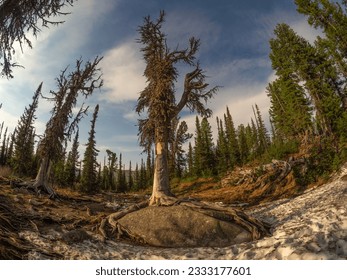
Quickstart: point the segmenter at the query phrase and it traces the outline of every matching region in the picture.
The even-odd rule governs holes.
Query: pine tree
[[[125,173],[123,169],[122,157],[122,153],[120,153],[119,157],[119,161],[117,175],[117,184],[118,186],[117,191],[120,192],[126,192],[126,185],[125,176],[124,178]]]
[[[189,142],[188,151],[187,159],[188,169],[187,175],[189,176],[193,176],[194,174],[194,158],[193,149],[191,143],[192,142]]]
[[[213,176],[216,172],[216,163],[214,151],[214,143],[213,143],[211,127],[207,119],[208,118],[203,118],[200,125],[200,121],[198,117],[196,117],[196,132],[194,152],[194,167],[196,176]]]
[[[66,180],[66,184],[72,188],[74,188],[74,184],[76,183],[77,179],[77,166],[79,159],[79,151],[78,153],[79,144],[78,139],[79,141],[79,131],[77,130],[75,137],[72,144],[71,150],[68,155],[65,167]]]
[[[86,97],[90,96],[94,90],[101,87],[103,83],[99,74],[100,70],[96,68],[101,59],[97,57],[91,62],[87,62],[84,67],[81,59],[76,62],[76,70],[67,75],[67,67],[56,80],[58,87],[58,91],[51,91],[52,98],[47,99],[55,104],[51,112],[52,114],[50,119],[47,123],[43,139],[39,143],[38,154],[41,160],[40,167],[35,179],[34,188],[42,188],[49,193],[51,197],[55,197],[55,192],[49,184],[51,170],[53,163],[59,160],[66,138],[70,138],[72,133],[77,129],[78,123],[85,114],[87,109],[82,106],[73,118],[73,111],[77,105],[77,100],[79,95]]]
[[[134,177],[134,190],[139,190],[140,188],[140,174],[139,170],[138,163],[136,163]]]
[[[205,102],[215,94],[218,88],[216,87],[208,90],[209,85],[205,82],[206,76],[196,60],[195,56],[199,48],[200,42],[194,37],[190,39],[188,48],[181,50],[177,48],[173,51],[170,50],[167,43],[167,36],[162,30],[162,25],[164,22],[165,13],[161,12],[157,21],[153,22],[149,16],[144,19],[144,24],[139,27],[140,38],[139,41],[143,46],[141,50],[146,64],[144,74],[147,79],[147,86],[140,94],[136,110],[139,114],[146,110],[147,119],[140,120],[139,125],[140,144],[146,148],[153,144],[155,145],[155,166],[152,195],[150,201],[150,205],[160,205],[162,201],[170,199],[173,195],[170,190],[167,156],[168,144],[172,120],[176,118],[183,108],[187,107],[192,110],[203,116],[211,116],[211,110],[205,107]],[[185,75],[183,89],[181,96],[180,101],[176,103],[176,88],[175,83],[179,74],[176,65],[184,63],[186,65],[195,67],[195,69]]]
[[[94,193],[98,191],[97,172],[98,163],[97,161],[97,157],[99,150],[96,149],[95,133],[95,127],[96,121],[98,114],[99,109],[99,105],[96,105],[91,122],[91,128],[89,134],[88,142],[86,145],[86,149],[84,154],[83,165],[82,175],[81,180],[81,184],[82,190],[88,193]]]
[[[241,161],[240,158],[240,154],[236,132],[233,120],[228,107],[226,109],[226,113],[224,116],[225,127],[225,131],[228,149],[227,160],[228,158],[228,168],[232,169],[235,165],[239,165]]]
[[[2,144],[0,152],[0,165],[5,165],[6,163],[6,146],[8,127],[6,127],[3,137],[2,142]]]
[[[347,48],[347,35],[345,31],[347,28],[347,2],[343,1],[341,3],[324,0],[315,1],[307,0],[296,0],[295,2],[298,7],[297,11],[308,16],[308,23],[315,28],[318,28],[323,31],[325,36],[317,38],[316,44],[328,55],[327,59],[332,61],[333,64],[337,67],[337,71],[344,77],[344,86],[340,88],[344,88],[346,84],[347,74],[347,64],[346,60]],[[337,91],[340,98],[343,108],[347,109],[347,96],[344,90]]]
[[[38,103],[42,88],[42,83],[41,83],[34,94],[32,102],[27,109],[26,107],[22,116],[21,116],[17,126],[15,130],[16,132],[16,137],[14,143],[14,156],[12,162],[14,170],[18,176],[29,176],[33,173],[32,170],[34,155],[34,142],[35,132],[34,123],[36,118],[35,115],[38,105]]]
[[[258,150],[257,152],[258,156],[259,156],[266,152],[268,149],[270,145],[270,139],[263,119],[258,106],[256,103],[254,108],[252,105],[252,107],[253,111],[256,122],[258,146]]]
[[[128,185],[127,189],[129,190],[133,190],[134,188],[134,181],[132,167],[131,160],[129,163],[129,170]]]
[[[249,153],[250,153],[247,141],[246,130],[243,124],[240,124],[238,127],[237,132],[237,136],[240,154],[240,159],[242,164],[244,164],[248,162],[249,157]]]
[[[107,170],[107,176],[105,185],[107,186],[107,189],[112,190],[116,190],[116,180],[115,176],[117,169],[117,157],[115,152],[111,152],[113,151],[107,149],[106,152],[107,153],[108,165],[106,169],[104,170]]]
[[[183,146],[192,136],[192,134],[188,133],[188,127],[185,121],[180,122],[178,117],[172,123],[173,127],[171,133],[169,143],[169,155],[168,159],[169,165],[169,170],[171,178],[175,177],[180,178],[182,177],[183,170],[185,166],[186,159],[184,153]]]
[[[218,135],[216,149],[216,155],[218,167],[218,172],[223,173],[227,171],[229,166],[229,161],[230,157],[227,140],[223,126],[223,121],[217,117],[216,119],[217,123]]]
[[[341,99],[338,87],[339,79],[334,67],[327,57],[323,50],[312,45],[306,40],[298,35],[286,24],[281,24],[276,27],[275,32],[276,38],[270,40],[271,52],[270,56],[272,63],[277,75],[285,79],[289,77],[298,84],[303,84],[306,91],[309,95],[314,106],[315,114],[315,120],[318,134],[325,136],[329,136],[337,132],[340,121],[346,119],[341,104]]]
[[[271,106],[269,112],[273,128],[273,134],[284,140],[296,138],[301,138],[305,135],[312,134],[313,129],[312,125],[312,108],[303,88],[290,77],[284,78],[285,77],[280,77],[267,86],[268,95],[270,98]]]

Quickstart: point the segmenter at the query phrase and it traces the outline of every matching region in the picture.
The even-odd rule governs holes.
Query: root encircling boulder
[[[101,233],[107,238],[114,237],[118,239],[131,241],[140,244],[162,247],[223,247],[244,242],[249,242],[263,237],[269,234],[269,225],[249,216],[242,212],[228,207],[220,207],[210,203],[201,202],[189,200],[177,200],[170,205],[162,206],[151,206],[146,202],[134,205],[120,212],[112,214],[102,221],[100,228]]]

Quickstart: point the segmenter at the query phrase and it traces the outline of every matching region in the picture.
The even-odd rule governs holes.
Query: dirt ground
[[[18,233],[23,232],[32,232],[47,239],[47,242],[53,244],[57,242],[68,244],[81,242],[88,240],[102,242],[102,236],[99,231],[100,222],[110,214],[121,210],[132,204],[141,202],[149,198],[150,190],[144,192],[124,194],[106,193],[95,195],[87,195],[65,189],[56,189],[60,198],[53,200],[49,199],[47,195],[38,195],[28,189],[11,186],[4,180],[0,181],[0,259],[26,259],[29,252],[38,252],[42,258],[55,259],[65,259],[49,246],[41,246],[39,242],[31,242],[26,238],[21,237]],[[274,173],[268,172],[256,176],[244,176],[244,171],[239,170],[229,175],[229,183],[214,179],[200,179],[186,183],[180,183],[173,187],[173,192],[179,197],[194,198],[200,200],[215,202],[221,205],[233,206],[244,210],[255,205],[283,198],[295,196],[301,193],[302,188],[295,183],[292,173],[285,174],[277,184],[272,179]],[[238,184],[232,185],[236,180]]]

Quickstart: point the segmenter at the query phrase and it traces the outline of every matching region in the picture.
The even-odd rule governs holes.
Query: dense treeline
[[[220,176],[238,166],[253,163],[262,163],[273,159],[304,158],[306,162],[305,173],[300,172],[296,174],[301,184],[308,184],[324,174],[328,174],[347,159],[347,34],[347,1],[343,1],[339,4],[326,0],[295,0],[298,11],[307,16],[309,24],[321,30],[323,34],[312,43],[300,36],[288,25],[284,23],[278,24],[274,31],[274,36],[270,41],[270,59],[277,78],[267,86],[267,93],[270,100],[269,123],[264,119],[258,106],[254,103],[253,114],[248,124],[235,125],[230,109],[226,107],[224,115],[214,119],[196,116],[194,135],[189,133],[187,123],[176,116],[170,119],[170,123],[162,126],[170,128],[168,135],[166,133],[168,166],[170,178],[176,178]],[[126,171],[124,164],[125,160],[122,154],[107,150],[103,163],[97,162],[98,151],[95,136],[97,128],[97,118],[99,106],[96,106],[93,116],[88,140],[83,158],[79,154],[79,133],[76,122],[69,120],[72,106],[65,111],[66,127],[61,127],[60,142],[56,143],[54,156],[52,155],[52,168],[46,168],[51,173],[50,183],[92,193],[103,191],[125,192],[131,190],[139,190],[151,185],[153,181],[155,155],[151,145],[146,145],[152,141],[150,128],[143,144],[147,158],[134,165],[130,162]],[[0,165],[11,167],[17,176],[32,177],[37,174],[42,157],[42,145],[52,131],[48,130],[43,138],[39,139],[35,132],[35,115],[41,94],[42,83],[34,94],[32,103],[25,109],[14,132],[10,133],[4,123],[0,123]],[[91,79],[97,71],[96,66],[99,61],[98,57],[90,66]],[[63,103],[58,100],[52,112],[57,112]],[[211,121],[216,121],[217,133],[213,133],[211,126]],[[60,76],[60,85],[67,83],[67,78]],[[79,61],[76,74],[83,71]],[[68,124],[76,125],[74,131],[70,131]],[[52,151],[49,144],[46,148],[46,154]],[[100,81],[99,88],[102,84],[98,76],[95,81]],[[85,114],[84,108],[79,113]],[[73,140],[71,132],[75,132]],[[67,152],[67,146],[72,147]]]

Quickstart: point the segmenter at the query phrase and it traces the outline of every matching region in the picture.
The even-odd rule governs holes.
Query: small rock
[[[294,238],[296,239],[300,238],[304,236],[311,236],[313,232],[311,228],[303,228],[294,234]]]
[[[91,239],[91,237],[85,230],[81,229],[76,229],[78,230],[73,230],[63,234],[61,238],[62,240],[68,244],[72,244],[82,242],[85,240]]]
[[[310,242],[312,243],[307,244],[306,248],[310,251],[315,252],[313,253],[317,253],[321,251],[322,250],[318,244],[314,242]]]
[[[307,252],[307,253],[302,254],[300,257],[300,259],[305,260],[327,260],[329,259],[327,255],[322,253],[316,254]]]
[[[295,249],[290,246],[281,246],[276,249],[276,257],[281,260],[286,259],[287,259],[287,257],[291,255],[295,250]]]

